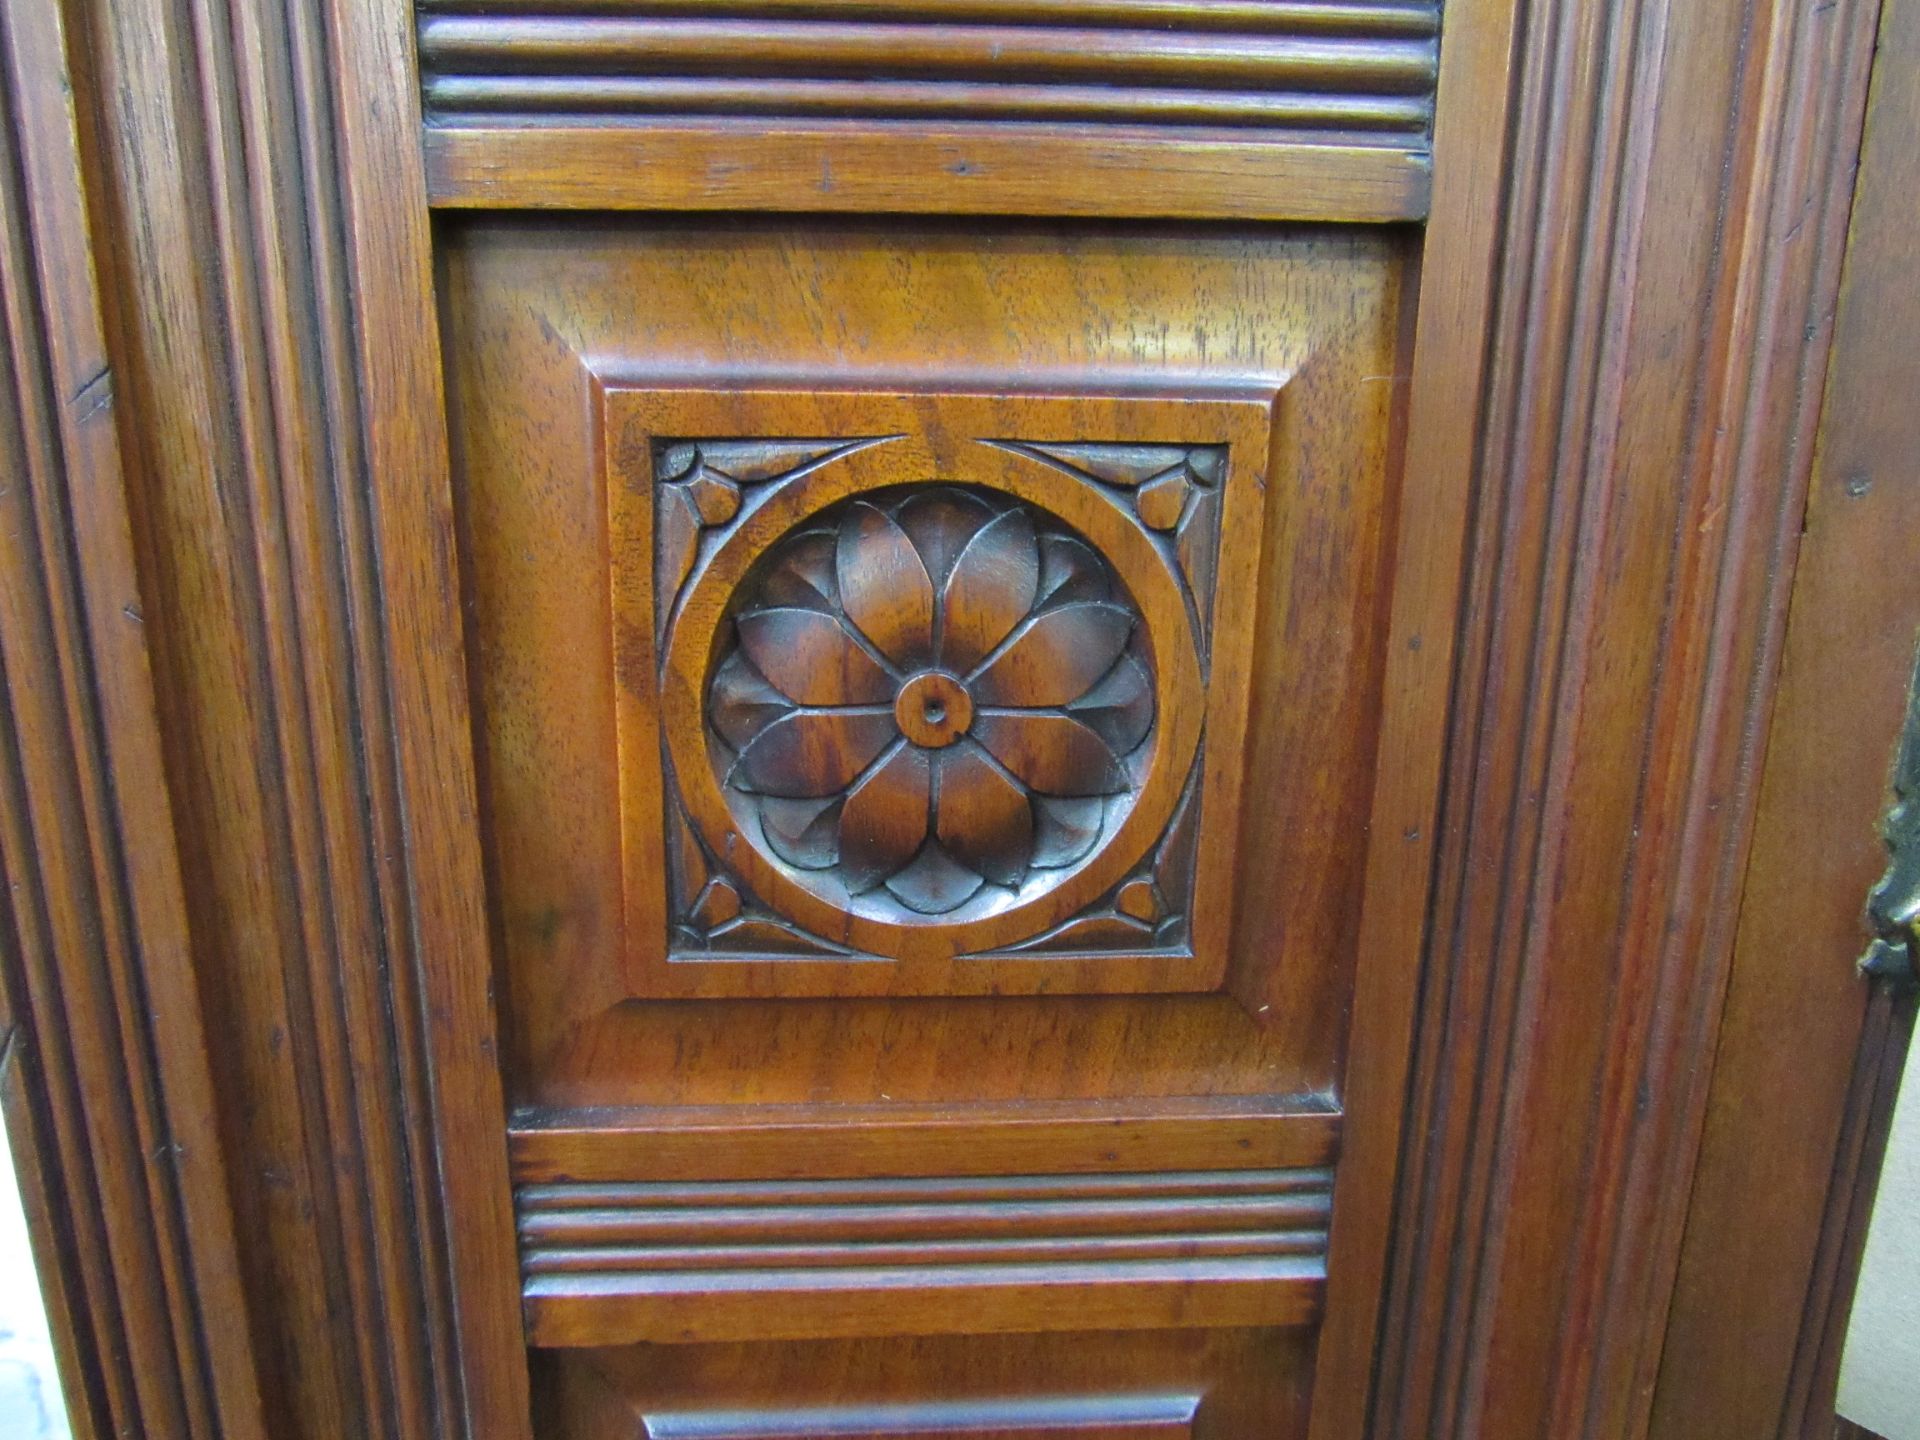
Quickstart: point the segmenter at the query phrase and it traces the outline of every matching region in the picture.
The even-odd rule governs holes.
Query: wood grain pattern
[[[510,1136],[514,1179],[521,1184],[645,1179],[854,1178],[865,1175],[1008,1175],[1048,1170],[1069,1173],[1126,1170],[1151,1162],[1176,1168],[1313,1168],[1331,1164],[1339,1151],[1340,1117],[1305,1097],[1288,1102],[1237,1098],[1083,1103],[1028,1101],[1012,1107],[879,1105],[863,1106],[685,1106],[518,1113]]]
[[[579,1183],[522,1187],[518,1196],[530,1331],[535,1343],[556,1345],[661,1340],[829,1338],[844,1335],[1162,1326],[1298,1322],[1308,1316],[1322,1280],[1330,1171],[1249,1171],[811,1181]]]
[[[523,1434],[527,1416],[486,954],[468,747],[429,273],[406,29],[369,4],[151,5],[134,1],[88,10],[84,133],[100,145],[93,192],[112,352],[127,359],[120,387],[146,610],[171,617],[152,632],[167,785],[175,801],[201,999],[219,1043],[215,1119],[249,1170],[233,1188],[262,1390],[277,1435]]]
[[[1505,223],[1511,227],[1480,460],[1485,489],[1455,726],[1435,927],[1438,953],[1415,1083],[1403,1213],[1420,1217],[1402,1234],[1375,1423],[1398,1433],[1615,1436],[1643,1425],[1679,1228],[1671,1197],[1691,1163],[1752,808],[1752,770],[1764,724],[1804,490],[1866,53],[1868,7],[1763,8],[1752,31],[1734,9],[1576,6],[1548,7],[1525,52]]]
[[[872,7],[820,11],[778,6],[678,14],[652,6],[429,6],[418,27],[430,166],[439,203],[1021,211],[1071,205],[1071,167],[1099,173],[1119,192],[1080,188],[1087,213],[1137,213],[1144,202],[1178,213],[1388,219],[1381,206],[1418,215],[1436,61],[1437,5],[1203,6]]]
[[[982,122],[967,126],[933,122],[906,128],[884,122],[740,119],[704,126],[666,119],[616,126],[474,124],[430,127],[423,138],[430,197],[438,207],[483,209],[834,212],[1384,222],[1420,220],[1427,212],[1432,181],[1427,156],[1415,149],[1256,139],[1201,126],[1175,143],[1119,125],[1085,138],[1062,129]]]
[[[1386,12],[1384,26],[1323,27],[1302,35],[1214,30],[1191,34],[1163,25],[1150,30],[1087,28],[1064,10],[1049,18],[1029,12],[1017,25],[946,21],[936,24],[861,19],[634,16],[616,14],[460,13],[451,7],[422,16],[419,41],[429,120],[444,123],[476,115],[729,114],[1236,125],[1400,134],[1417,143],[1429,122],[1438,10],[1428,12],[1429,34],[1408,34],[1405,10]]]
[[[1880,772],[1868,756],[1916,616],[1895,465],[1911,447],[1904,282],[1913,107],[1884,88],[1822,432],[1814,439],[1877,0],[1451,0],[1351,0],[167,0],[24,0],[0,16],[0,451],[0,1100],[17,1129],[83,1437],[980,1435],[1572,1437],[1823,1434],[1863,1190],[1912,1010],[1813,953],[1853,933]],[[1112,873],[1037,927],[957,933],[1107,852],[1106,807],[1153,813]],[[774,864],[923,936],[881,945],[768,901]],[[1192,738],[1205,784],[1143,766],[1173,731]],[[1890,0],[1882,65],[1908,59],[1909,0]],[[1233,469],[1252,452],[1266,487],[1236,513]],[[721,809],[705,819],[674,787],[704,773]],[[1244,406],[1240,439],[1197,419]]]
[[[1897,559],[1920,516],[1920,490],[1911,481],[1920,417],[1899,398],[1920,382],[1908,196],[1919,182],[1920,6],[1901,0],[1882,7],[1848,246],[1833,324],[1833,345],[1775,706],[1709,1099],[1648,1433],[1655,1440],[1683,1440],[1709,1424],[1790,1440],[1819,1433],[1832,1414],[1835,1351],[1852,1291],[1846,1230],[1876,1167],[1874,1104],[1906,1046],[1912,1006],[1863,982],[1852,964],[1864,945],[1863,902],[1886,862],[1877,837],[1920,619],[1920,583]]]
[[[784,1415],[832,1428],[851,1413],[947,1435],[963,1415],[982,1423],[1025,1424],[1046,1435],[1077,1424],[1190,1424],[1195,1435],[1250,1435],[1300,1440],[1309,1397],[1303,1378],[1312,1337],[1302,1331],[1198,1329],[816,1341],[774,1347],[751,1344],[684,1344],[547,1352],[538,1356],[543,1400],[561,1433],[587,1440],[633,1437],[651,1416],[687,1417],[687,1423],[772,1430]]]
[[[1325,1092],[1333,1076],[1362,845],[1330,842],[1296,862],[1280,836],[1345,834],[1368,793],[1375,668],[1387,640],[1373,625],[1392,387],[1363,378],[1392,373],[1400,337],[1392,239],[1170,235],[1088,236],[1052,227],[1018,228],[985,244],[956,226],[655,222],[640,230],[609,221],[591,248],[575,223],[557,243],[537,223],[481,220],[449,233],[445,297],[462,498],[475,582],[476,656],[511,1012],[509,1073],[521,1105],[1056,1101]],[[1203,396],[1230,377],[1289,375],[1266,471],[1296,478],[1268,491],[1270,541],[1251,584],[1275,610],[1242,608],[1259,662],[1238,681],[1213,654],[1211,697],[1245,694],[1264,731],[1239,790],[1266,797],[1254,822],[1212,868],[1217,880],[1285,873],[1233,950],[1230,995],[1049,1006],[1010,995],[991,1005],[886,998],[890,980],[862,972],[830,983],[868,986],[872,1004],[784,1006],[764,986],[828,985],[791,963],[732,1003],[625,1003],[634,981],[608,962],[625,899],[614,705],[624,687],[605,636],[611,600],[586,578],[652,550],[604,541],[607,498],[593,460],[594,357],[617,381],[626,353],[680,374],[840,372],[841,391],[751,385],[698,398],[699,382],[671,392],[606,381],[607,402],[660,407],[662,436],[737,436],[838,437],[895,433],[1218,441]],[[1081,376],[1081,394],[1144,363],[1134,338],[1143,328],[1166,343],[1143,357],[1165,368],[1150,404],[1113,394],[1094,409],[1062,392],[966,392],[986,422],[935,398],[901,400],[884,382],[907,372],[978,377],[983,368]],[[955,473],[902,441],[849,456],[878,485]],[[1052,989],[1120,988],[1115,960],[1029,962]],[[746,293],[756,305],[721,331],[698,319]],[[1197,303],[1226,350],[1190,344]],[[978,482],[1014,474],[1002,456],[982,446]],[[1072,478],[1035,463],[1032,484],[1067,494]],[[658,754],[658,719],[642,724],[633,755]],[[1153,433],[1191,408],[1191,435]],[[1138,546],[1159,538],[1119,509]],[[646,448],[627,474],[653,475]],[[1354,301],[1355,264],[1365,265],[1363,300]],[[626,592],[651,604],[650,580]]]
[[[101,276],[94,265],[96,161],[71,109],[72,77],[85,43],[53,5],[21,5],[0,13],[0,615],[0,1110],[16,1163],[72,1430],[82,1440],[137,1434],[254,1440],[272,1433],[266,1423],[229,1184],[236,1171],[216,1121],[215,1070],[198,992],[201,981],[159,742],[144,598],[137,569]],[[7,1278],[35,1304],[33,1275]]]
[[[623,847],[626,974],[636,996],[1066,993],[1213,990],[1226,974],[1231,917],[1225,898],[1249,710],[1230,683],[1252,657],[1252,610],[1218,604],[1218,586],[1244,587],[1259,565],[1273,386],[1213,385],[1167,396],[740,387],[729,391],[613,384],[603,388]],[[1117,437],[1077,466],[1059,458],[1071,449],[1003,437],[1090,431]],[[680,436],[746,422],[762,439],[685,441]],[[702,519],[693,495],[729,496]]]

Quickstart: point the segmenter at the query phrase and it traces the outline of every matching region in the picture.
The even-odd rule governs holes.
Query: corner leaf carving
[[[656,494],[655,614],[657,631],[664,632],[677,599],[696,563],[702,531],[728,526],[741,515],[748,489],[795,477],[890,436],[849,439],[668,440],[655,443],[653,465]]]
[[[1100,903],[1032,940],[991,954],[1074,954],[1118,950],[1176,950],[1188,944],[1197,847],[1199,778],[1204,766],[1196,756],[1192,777],[1168,828],[1147,860]]]
[[[1216,579],[1222,496],[1227,457],[1226,446],[1117,443],[1047,443],[991,441],[995,446],[1028,456],[1093,483],[1127,492],[1136,516],[1170,550],[1188,589],[1196,637],[1205,658]]]

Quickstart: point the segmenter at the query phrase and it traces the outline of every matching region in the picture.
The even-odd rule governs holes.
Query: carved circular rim
[[[1184,590],[1167,558],[1116,497],[1000,450],[991,465],[961,466],[914,483],[892,477],[848,485],[845,471],[832,464],[783,485],[727,535],[688,586],[667,643],[663,690],[668,750],[688,813],[706,843],[774,910],[818,936],[871,953],[903,959],[940,959],[1019,943],[1071,918],[1110,889],[1143,860],[1174,813],[1198,748],[1205,693]],[[1110,838],[1043,891],[982,914],[907,922],[850,911],[788,874],[752,837],[742,833],[715,770],[724,763],[704,722],[703,702],[725,633],[729,601],[761,556],[814,516],[854,496],[895,488],[903,483],[974,485],[1032,504],[1087,539],[1134,598],[1152,657],[1157,720],[1142,781],[1129,810]],[[1057,505],[1063,486],[1091,501],[1070,518]]]

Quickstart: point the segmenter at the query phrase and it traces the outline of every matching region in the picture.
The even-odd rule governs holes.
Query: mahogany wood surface
[[[1735,1433],[1787,1437],[1824,1435],[1873,1179],[1912,1024],[1913,998],[1887,982],[1869,984],[1848,962],[1862,950],[1861,899],[1887,864],[1875,823],[1887,805],[1888,764],[1905,714],[1920,613],[1920,587],[1903,557],[1920,509],[1914,466],[1920,419],[1896,397],[1920,381],[1912,327],[1920,318],[1906,193],[1920,180],[1920,159],[1909,139],[1920,118],[1920,5],[1900,0],[1884,7],[1829,373],[1777,700],[1717,1057],[1649,1435],[1674,1440],[1718,1423]],[[1729,1348],[1750,1357],[1745,1374],[1715,1362]]]
[[[22,0],[0,15],[0,869],[0,1078],[81,1437],[1112,1437],[1823,1436],[1860,1219],[1912,1006],[1852,976],[1889,740],[1920,609],[1902,553],[1911,356],[1911,0],[1628,0],[875,0]]]
[[[1054,4],[1039,5],[615,7],[575,4],[526,11],[490,3],[423,5],[418,29],[431,190],[440,204],[661,209],[738,208],[1323,219],[1416,219],[1426,213],[1439,6],[1419,0],[1374,4]]]

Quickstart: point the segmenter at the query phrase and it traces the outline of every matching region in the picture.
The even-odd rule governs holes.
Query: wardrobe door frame
[[[10,896],[0,937],[4,1096],[79,1434],[264,1435],[320,1381],[287,1378],[289,1346],[337,1347],[326,1407],[357,1434],[530,1435],[490,970],[411,8],[400,0],[20,0],[0,16],[7,437],[22,476],[0,560],[6,709],[0,716],[0,853]],[[1412,367],[1380,750],[1313,1434],[1619,1434],[1644,1429],[1682,1234],[1671,1195],[1697,1154],[1824,379],[1878,0],[1843,0],[1814,14],[1783,0],[1452,0],[1447,7]],[[306,1052],[320,1083],[274,1118],[340,1166],[316,1166],[311,1243],[331,1277],[335,1336],[290,1332],[279,1297],[251,1291],[242,1217],[265,1178],[212,1122],[223,1076],[216,996],[234,963],[196,910],[184,691],[195,679],[191,647],[149,603],[166,527],[240,478],[250,487],[247,528],[206,542],[238,594],[231,634],[255,670],[234,702],[286,762],[261,775],[292,934],[324,915],[378,917],[380,946],[298,945],[247,957],[323,1010]],[[267,643],[315,615],[309,573],[354,616],[338,640],[356,681],[342,700],[318,658]]]

